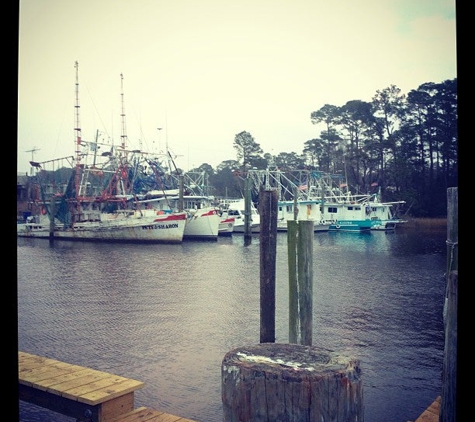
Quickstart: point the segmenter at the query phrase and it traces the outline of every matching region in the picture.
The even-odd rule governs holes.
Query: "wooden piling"
[[[252,234],[251,221],[251,192],[250,188],[251,184],[251,181],[248,176],[245,180],[244,204],[245,209],[244,210],[244,238],[249,240]]]
[[[289,284],[289,343],[299,344],[300,321],[299,318],[299,306],[298,287],[297,256],[298,222],[289,220],[287,224],[288,272]]]
[[[185,175],[181,174],[179,176],[179,190],[178,207],[178,211],[181,212],[184,210],[184,176]]]
[[[443,378],[439,418],[439,422],[455,422],[457,419],[457,329],[458,323],[457,319],[458,307],[458,188],[448,188],[447,193],[447,254],[446,293],[444,309],[444,326],[445,332],[444,355],[442,378]]]
[[[261,422],[275,421],[298,422],[330,421],[347,422],[359,422],[364,420],[363,403],[363,389],[359,361],[347,356],[341,356],[334,352],[326,349],[294,344],[262,343],[258,345],[237,348],[227,353],[222,362],[222,397],[224,422],[240,422],[244,421]]]
[[[56,201],[54,197],[52,197],[50,201],[50,207],[48,215],[50,221],[49,230],[49,239],[50,243],[54,241],[55,223],[56,205]]]
[[[294,221],[287,221],[288,237],[288,256],[289,278],[289,342],[304,345],[312,345],[313,307],[313,251],[314,225],[313,221],[307,220]]]
[[[277,205],[278,203],[276,190],[265,190],[261,189],[259,196],[260,230],[260,330],[260,343],[275,342],[275,296],[276,274],[276,248],[277,226]]]

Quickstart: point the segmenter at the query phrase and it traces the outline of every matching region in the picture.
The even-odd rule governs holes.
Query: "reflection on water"
[[[130,245],[81,243],[62,241],[50,246],[48,240],[18,239],[18,299],[19,349],[29,352],[145,381],[145,387],[136,393],[136,406],[148,406],[202,422],[222,422],[221,397],[221,361],[227,351],[244,345],[260,343],[259,237],[254,234],[250,243],[245,246],[242,234],[212,242],[186,242],[180,245]],[[341,233],[316,233],[314,248],[314,295],[313,344],[360,358],[363,373],[365,422],[414,420],[441,392],[441,373],[443,353],[443,333],[442,312],[445,287],[445,234],[417,233],[402,230],[391,233],[373,232],[369,234]],[[277,233],[276,284],[276,342],[288,342],[288,297],[287,234]],[[21,421],[65,421],[70,419],[21,402]]]

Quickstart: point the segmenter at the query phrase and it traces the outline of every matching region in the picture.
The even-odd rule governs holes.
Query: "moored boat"
[[[125,144],[126,134],[122,133],[120,147],[108,146],[109,150],[99,155],[97,152],[100,147],[97,134],[95,141],[87,141],[82,138],[79,115],[78,80],[78,63],[76,62],[76,73],[75,132],[74,147],[76,156],[74,160],[67,160],[71,164],[75,160],[75,165],[71,169],[47,170],[47,166],[51,165],[56,169],[58,159],[62,162],[65,158],[50,160],[40,163],[29,162],[36,170],[37,192],[42,194],[34,199],[40,206],[41,214],[28,217],[26,222],[17,225],[17,236],[24,237],[77,240],[173,243],[180,243],[183,239],[187,215],[184,211],[141,209],[136,196],[131,191],[131,182],[129,176],[130,159],[136,151],[128,151]],[[61,186],[57,184],[57,178],[66,172],[70,174],[68,182]],[[125,112],[120,115],[125,119]],[[93,163],[87,163],[90,158]]]
[[[231,217],[235,219],[233,229],[233,233],[245,233],[245,218],[246,214],[245,207],[245,201],[242,197],[242,199],[228,200],[225,207],[222,211],[221,218],[227,218]],[[255,206],[251,201],[250,206],[249,225],[251,233],[260,233],[260,216]]]
[[[183,195],[184,208],[187,213],[187,219],[184,234],[184,240],[217,240],[219,231],[219,226],[221,219],[215,206],[211,205],[210,198],[204,196],[192,195]],[[170,199],[176,204],[180,200],[178,196]]]
[[[319,232],[328,231],[331,222],[326,222],[322,219],[321,206],[321,201],[319,200],[306,199],[300,200],[294,201],[291,200],[287,201],[278,201],[277,218],[277,231],[287,231],[287,221],[292,220],[296,220],[300,221],[304,220],[313,221],[314,225],[314,231]]]
[[[220,219],[218,231],[218,236],[231,236],[234,230],[235,218],[233,217],[221,217]]]
[[[124,242],[159,243],[182,243],[186,220],[186,213],[156,213],[138,211],[128,212],[117,211],[113,213],[97,213],[95,219],[89,216],[89,220],[79,221],[71,225],[56,221],[52,225],[48,216],[29,216],[26,223],[17,224],[17,236],[22,237],[58,239],[63,240],[120,241]]]
[[[404,205],[405,201],[381,202],[381,190],[378,186],[378,193],[355,194],[349,191],[348,183],[343,183],[341,175],[336,175],[314,170],[297,170],[284,172],[272,166],[265,170],[248,170],[248,177],[252,180],[254,191],[258,192],[261,187],[276,189],[279,200],[278,219],[277,230],[282,231],[287,231],[287,220],[313,220],[315,225],[315,231],[336,231],[341,229],[358,232],[370,230],[394,230],[396,226],[405,222],[405,221],[396,217],[392,210],[393,205]],[[374,182],[368,188],[373,191],[378,184]]]

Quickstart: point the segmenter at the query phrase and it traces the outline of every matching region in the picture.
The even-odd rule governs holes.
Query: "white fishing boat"
[[[323,219],[321,201],[308,199],[309,200],[285,201],[278,201],[277,220],[277,231],[287,231],[287,221],[292,220],[303,221],[301,220],[313,221],[315,232],[323,232],[329,230],[330,222],[325,222]]]
[[[252,181],[253,190],[257,193],[262,186],[268,189],[276,189],[278,196],[278,218],[277,229],[284,232],[287,228],[287,220],[314,220],[315,231],[346,231],[391,230],[405,221],[396,217],[392,211],[394,205],[404,204],[404,201],[386,202],[381,202],[381,192],[364,194],[354,194],[349,190],[348,185],[341,180],[341,175],[333,175],[319,171],[299,170],[283,172],[277,168],[264,170],[248,170],[248,176]],[[373,183],[371,189],[378,185]]]
[[[84,214],[85,219],[77,221],[73,224],[65,224],[55,219],[53,224],[47,215],[30,216],[25,223],[17,224],[17,236],[22,237],[67,240],[117,241],[124,242],[155,243],[182,243],[186,221],[186,213],[171,213],[149,212],[152,210],[138,211],[131,211],[127,210],[110,213],[97,212]]]
[[[404,201],[393,202],[389,203],[380,202],[377,194],[368,195],[346,194],[345,195],[334,197],[328,197],[328,202],[324,202],[323,207],[323,215],[325,219],[334,221],[329,228],[330,231],[356,231],[379,230],[394,230],[398,224],[402,224],[406,221],[395,217],[392,212],[392,206],[398,204],[404,204]]]
[[[187,216],[183,239],[186,240],[206,240],[217,241],[219,233],[219,228],[221,221],[221,217],[219,214],[219,209],[213,205],[213,198],[201,195],[183,195],[180,197],[178,188],[165,191],[161,191],[157,190],[148,192],[139,202],[142,208],[158,210],[165,210],[169,211],[178,210],[184,210]]]
[[[184,239],[187,240],[218,240],[219,228],[221,218],[218,212],[218,208],[212,205],[211,198],[205,196],[193,195],[184,195],[182,199],[183,201],[183,208],[187,213],[187,219],[184,234]],[[180,197],[175,196],[171,198],[172,206],[175,209],[179,208]]]
[[[57,185],[56,180],[61,174],[56,171],[48,171],[46,166],[55,164],[60,158],[40,163],[30,163],[36,170],[37,190],[42,194],[35,199],[41,207],[41,214],[28,217],[27,222],[17,225],[17,235],[21,237],[30,237],[56,239],[135,242],[181,243],[183,239],[188,214],[184,211],[141,209],[134,195],[130,193],[129,164],[133,151],[127,151],[125,143],[126,136],[124,131],[121,136],[122,142],[119,147],[98,157],[97,151],[100,147],[97,141],[87,141],[82,138],[79,115],[78,80],[78,63],[76,62],[76,75],[75,132],[74,147],[76,154],[75,163],[69,171],[70,175],[69,182],[62,187]],[[122,119],[126,117],[122,109]],[[121,127],[125,128],[125,121]],[[105,159],[101,163],[101,156]]]
[[[231,217],[235,219],[233,229],[233,233],[245,233],[245,201],[242,197],[241,199],[227,200],[223,207],[221,218],[227,218]],[[254,204],[250,200],[249,228],[251,233],[260,233],[260,216],[257,209]]]

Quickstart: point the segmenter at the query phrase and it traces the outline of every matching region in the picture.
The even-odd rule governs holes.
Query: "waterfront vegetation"
[[[397,227],[409,229],[419,229],[435,231],[443,231],[447,230],[447,218],[409,218],[406,223],[405,223]]]

